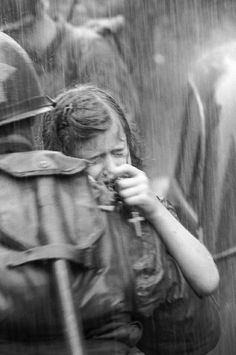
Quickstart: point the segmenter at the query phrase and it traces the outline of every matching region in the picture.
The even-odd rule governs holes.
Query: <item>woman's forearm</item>
[[[157,207],[152,215],[148,219],[159,235],[169,252],[175,259],[184,275],[192,287],[200,295],[205,295],[213,293],[219,285],[219,274],[217,268],[211,255],[205,246],[199,241],[186,229],[179,222],[162,204],[161,202],[157,200]]]
[[[211,255],[203,244],[202,244],[187,230],[179,222],[164,206],[155,195],[150,187],[150,183],[148,178],[144,172],[128,164],[124,164],[114,169],[114,175],[118,178],[118,191],[125,204],[139,209],[143,215],[153,226],[159,235],[169,252],[175,259],[187,280],[192,287],[199,295],[210,294],[217,288],[219,281],[219,276],[217,268]]]

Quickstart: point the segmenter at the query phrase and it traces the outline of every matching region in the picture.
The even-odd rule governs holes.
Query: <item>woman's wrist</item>
[[[153,202],[153,206],[150,210],[150,211],[146,213],[146,217],[150,223],[155,224],[156,224],[158,220],[162,218],[164,211],[165,213],[166,208],[165,208],[160,200],[154,196]]]

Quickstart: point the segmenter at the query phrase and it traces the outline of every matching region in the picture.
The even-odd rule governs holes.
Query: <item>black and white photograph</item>
[[[0,0],[0,355],[236,355],[236,0]]]

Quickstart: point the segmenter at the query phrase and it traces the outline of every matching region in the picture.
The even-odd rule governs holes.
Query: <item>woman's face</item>
[[[87,170],[89,175],[98,181],[106,181],[110,180],[114,177],[113,170],[115,166],[118,166],[126,163],[130,163],[130,154],[125,133],[118,118],[114,117],[112,120],[112,124],[110,128],[106,131],[101,133],[78,146],[76,154],[77,157],[90,160],[91,164]]]

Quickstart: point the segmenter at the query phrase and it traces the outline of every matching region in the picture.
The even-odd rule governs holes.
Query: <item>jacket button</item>
[[[39,167],[42,168],[48,168],[49,167],[49,163],[47,161],[43,160],[39,162]]]

